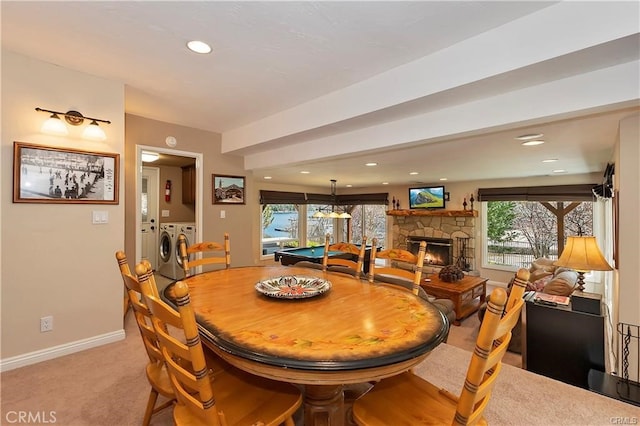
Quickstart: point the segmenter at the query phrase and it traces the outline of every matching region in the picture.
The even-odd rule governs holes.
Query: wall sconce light
[[[68,129],[64,122],[60,119],[60,116],[64,116],[66,122],[71,125],[78,126],[82,124],[86,118],[86,120],[91,120],[90,124],[84,129],[82,137],[86,139],[93,140],[102,141],[106,139],[106,135],[103,130],[99,127],[98,122],[109,124],[112,122],[96,118],[87,117],[83,116],[80,112],[71,110],[65,113],[61,112],[44,109],[37,107],[36,106],[35,111],[50,113],[52,115],[42,124],[41,131],[44,133],[64,136],[68,134]]]

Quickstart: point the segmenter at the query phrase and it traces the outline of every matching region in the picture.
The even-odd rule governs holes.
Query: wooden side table
[[[456,319],[453,324],[460,326],[460,321],[478,310],[481,304],[485,302],[486,296],[486,288],[487,278],[471,276],[466,276],[461,280],[454,282],[445,282],[439,279],[436,273],[427,278],[423,279],[421,285],[428,294],[437,298],[443,298],[450,299],[454,304],[454,310],[456,314]]]

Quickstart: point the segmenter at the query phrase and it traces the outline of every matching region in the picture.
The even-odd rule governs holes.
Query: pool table
[[[277,263],[279,260],[283,266],[292,265],[301,261],[308,261],[320,264],[322,263],[324,254],[324,246],[318,246],[316,247],[308,247],[284,249],[274,252],[274,259]],[[329,257],[349,259],[357,261],[359,255],[341,252],[330,252]],[[366,246],[364,264],[364,273],[367,273],[369,266],[369,261],[371,250],[370,246]]]

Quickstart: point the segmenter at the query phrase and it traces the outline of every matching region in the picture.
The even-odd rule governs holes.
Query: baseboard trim
[[[488,280],[486,285],[489,287],[494,287],[492,288],[498,287],[506,289],[508,285],[508,283],[500,282],[498,281]]]
[[[123,329],[117,331],[52,347],[0,360],[0,372],[3,372],[49,360],[86,350],[92,348],[119,341],[125,339],[125,333]]]

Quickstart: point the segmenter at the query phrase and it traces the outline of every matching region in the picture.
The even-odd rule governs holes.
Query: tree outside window
[[[561,201],[546,202],[528,201],[489,201],[487,205],[487,227],[486,231],[487,251],[487,263],[492,264],[517,267],[527,267],[534,259],[542,257],[557,259],[568,236],[573,235],[593,235],[593,203],[585,201],[581,202]]]

